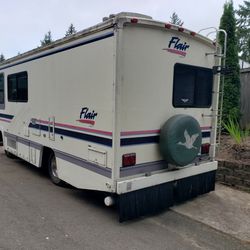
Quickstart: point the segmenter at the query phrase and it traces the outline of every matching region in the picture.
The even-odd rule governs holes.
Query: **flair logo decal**
[[[169,40],[168,48],[164,48],[163,50],[165,50],[171,53],[177,54],[182,56],[185,57],[187,53],[187,51],[190,47],[191,46],[186,43],[187,42],[182,42],[179,37],[172,37],[170,41]]]
[[[83,107],[80,113],[80,119],[76,120],[79,122],[92,125],[95,125],[95,119],[97,116],[99,114],[94,111],[95,110],[91,111],[90,112],[88,107],[84,107],[84,109]]]

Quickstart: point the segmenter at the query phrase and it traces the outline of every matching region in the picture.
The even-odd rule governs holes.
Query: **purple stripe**
[[[79,166],[91,171],[109,178],[111,178],[111,169],[110,169],[96,165],[96,164],[88,162],[88,161],[78,157],[71,155],[67,153],[56,150],[54,150],[55,152],[56,157],[57,157],[68,162]]]
[[[134,166],[122,168],[120,170],[120,177],[124,177],[131,176],[139,174],[144,174],[149,173],[155,171],[163,170],[167,169],[167,163],[164,161],[159,161],[155,162],[151,162],[149,163],[139,164]]]

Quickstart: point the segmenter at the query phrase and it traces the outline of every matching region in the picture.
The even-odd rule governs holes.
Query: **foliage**
[[[249,131],[247,130],[241,130],[240,126],[236,118],[235,118],[231,116],[227,119],[229,120],[225,123],[223,121],[223,125],[230,135],[235,142],[235,143],[239,145],[244,143],[246,138],[249,134]]]
[[[237,44],[236,31],[236,21],[234,13],[233,2],[230,0],[224,4],[224,11],[220,21],[220,28],[226,30],[228,36],[227,39],[227,47],[226,62],[225,60],[226,65],[231,71],[230,75],[225,76],[224,89],[223,111],[223,115],[222,119],[225,124],[229,117],[234,117],[238,121],[240,117],[240,88],[239,67],[238,48]],[[224,43],[224,37],[222,34],[219,38],[219,40],[222,47]]]
[[[52,38],[51,31],[48,31],[45,35],[43,40],[39,41],[41,42],[41,45],[42,47],[47,45],[53,42]]]
[[[65,37],[75,34],[77,32],[73,24],[70,24],[70,25],[67,31],[66,32]]]
[[[244,3],[243,5],[239,5],[239,8],[236,12],[238,16],[237,21],[237,35],[239,43],[240,56],[242,60],[250,63],[250,1],[244,1]]]
[[[179,17],[176,12],[172,12],[174,13],[170,16],[170,23],[180,26],[182,26],[184,23]]]
[[[234,142],[233,146],[232,144],[232,148],[234,151],[235,155],[235,159],[241,159],[243,153],[247,151],[247,140],[246,140],[250,133],[249,134],[249,130],[241,130],[239,123],[236,118],[229,117],[227,123],[223,123],[224,128],[228,131],[230,135]]]
[[[4,55],[1,53],[0,56],[0,63],[4,61],[5,59]]]

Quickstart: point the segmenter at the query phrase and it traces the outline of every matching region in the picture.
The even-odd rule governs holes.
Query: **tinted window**
[[[205,68],[187,65],[181,64],[176,64],[174,68],[174,75],[173,98],[173,107],[198,107],[202,108],[211,106],[212,92],[213,80],[213,76],[212,69]]]
[[[28,81],[27,72],[19,72],[21,73],[13,74],[8,76],[8,100],[11,102],[27,102],[28,100]]]
[[[0,104],[4,104],[4,75],[2,74],[0,74]]]

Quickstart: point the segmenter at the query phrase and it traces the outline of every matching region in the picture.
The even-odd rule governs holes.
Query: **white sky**
[[[175,11],[184,22],[183,26],[196,32],[203,28],[213,26],[218,27],[220,18],[222,14],[225,0],[141,0],[107,0],[103,1],[99,0],[9,0],[0,0],[0,21],[1,25],[0,40],[0,53],[4,54],[6,58],[14,56],[19,52],[23,53],[39,46],[44,34],[51,30],[53,40],[63,37],[70,23],[73,23],[78,31],[98,23],[102,20],[102,17],[107,16],[112,13],[118,13],[124,11],[137,12],[149,15],[154,19],[162,21],[169,21],[171,14]],[[243,0],[234,0],[234,6],[237,10],[239,4],[243,4]]]

